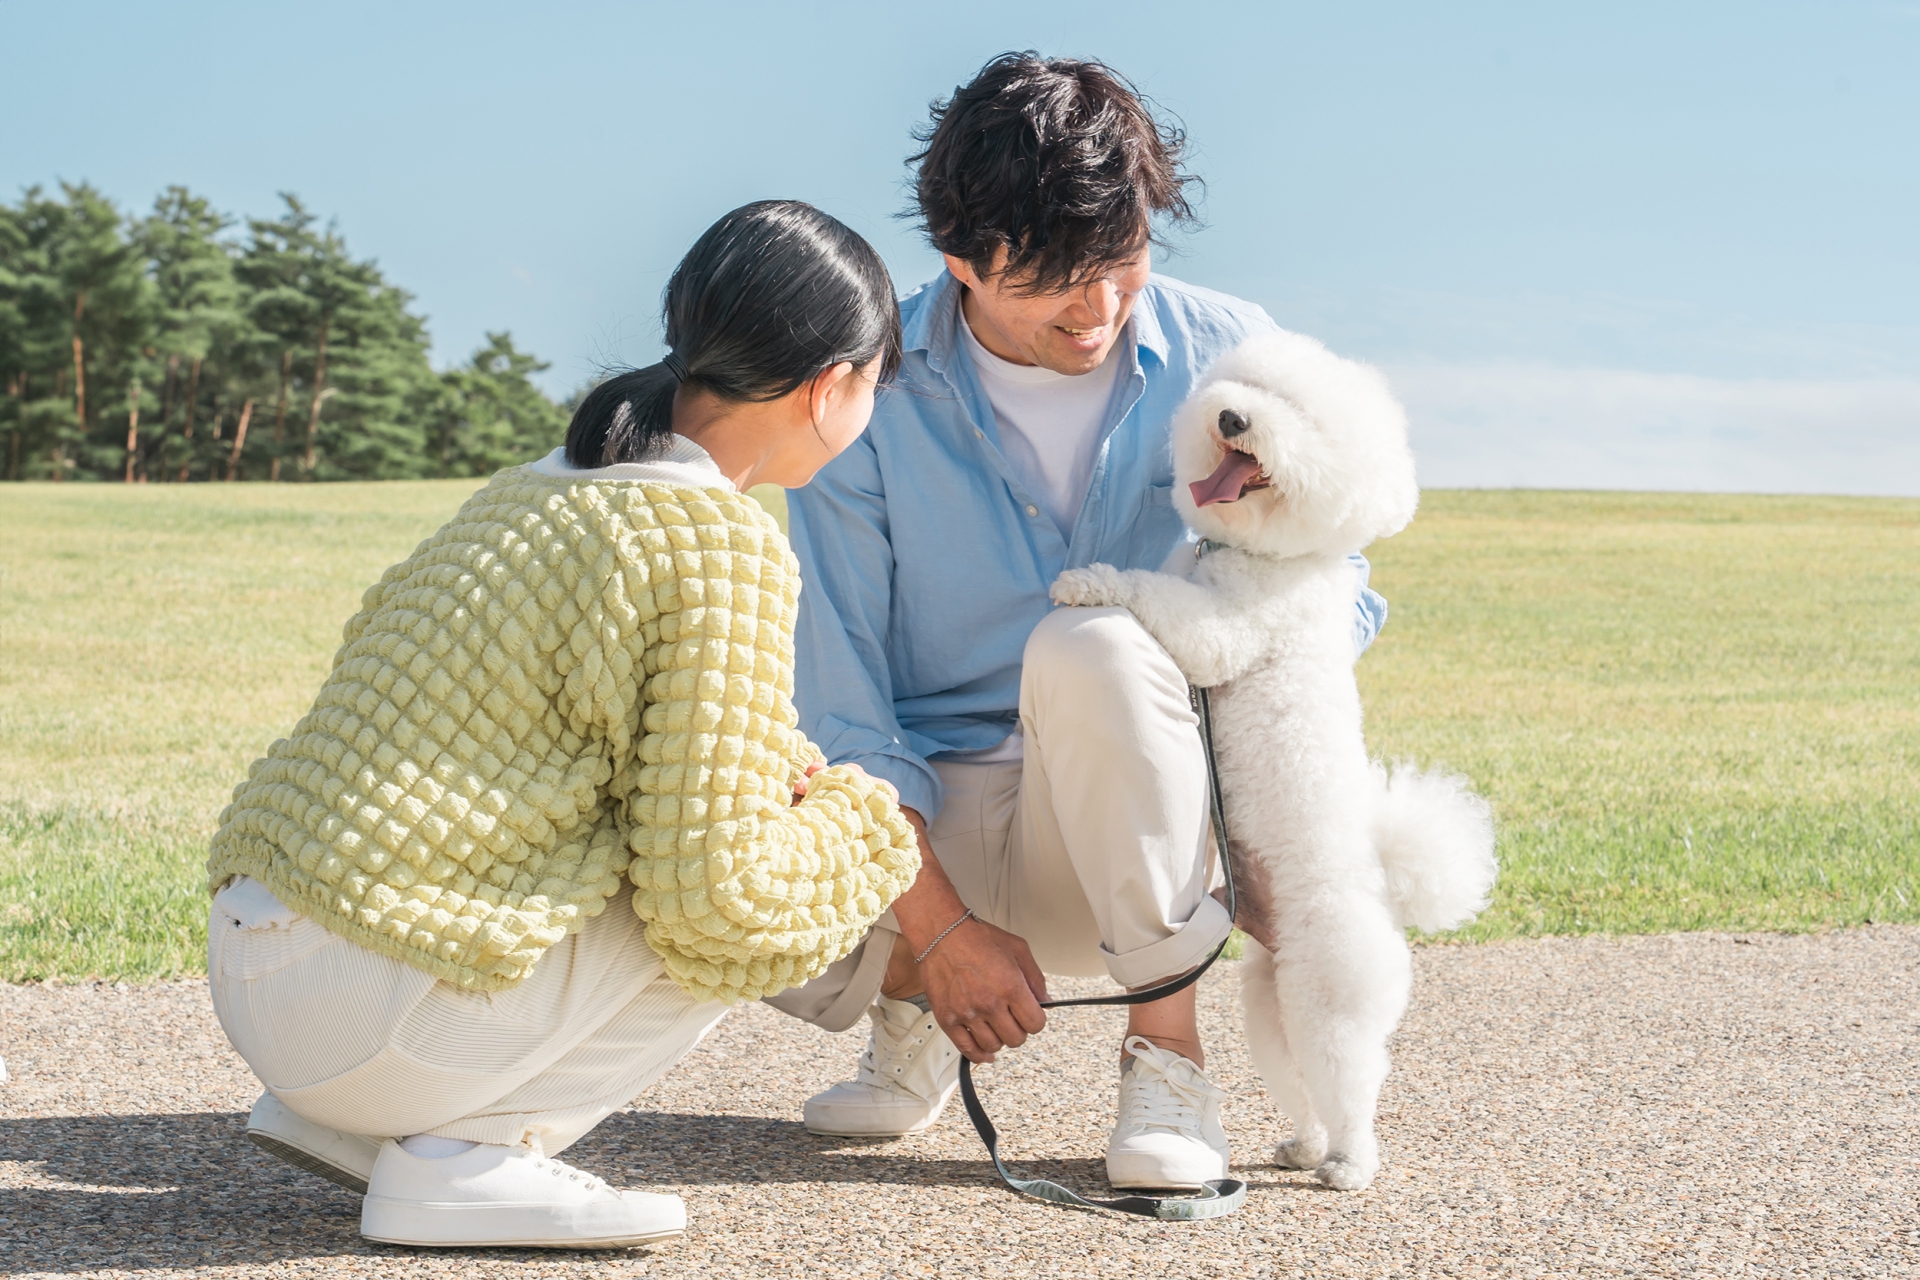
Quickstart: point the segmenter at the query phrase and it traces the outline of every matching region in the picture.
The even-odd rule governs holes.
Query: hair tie
[[[661,362],[675,377],[678,382],[686,382],[690,376],[690,371],[685,361],[677,352],[669,350],[662,358]]]

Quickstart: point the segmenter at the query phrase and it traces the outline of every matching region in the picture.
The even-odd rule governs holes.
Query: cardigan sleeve
[[[920,863],[915,838],[890,792],[855,769],[840,765],[815,774],[802,801],[792,803],[793,785],[820,753],[798,730],[793,691],[793,632],[800,583],[792,553],[769,518],[710,500],[657,505],[670,566],[654,556],[659,639],[648,648],[637,787],[627,798],[634,910],[647,922],[647,939],[676,980],[693,995],[730,1002],[763,997],[807,981],[852,950],[883,911],[910,885]]]

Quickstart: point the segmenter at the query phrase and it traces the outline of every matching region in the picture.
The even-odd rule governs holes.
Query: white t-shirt
[[[1070,538],[1090,485],[1102,429],[1123,361],[1117,341],[1102,365],[1085,375],[1065,375],[1036,366],[1016,365],[991,353],[977,339],[963,315],[959,331],[996,417],[1002,452],[1013,472],[1066,539]],[[997,746],[958,757],[972,763],[1016,762],[1023,757],[1023,737],[1017,729]]]
[[[1101,366],[1084,375],[1065,375],[1041,367],[1017,365],[992,354],[979,341],[963,318],[959,329],[996,418],[1003,457],[1064,537],[1069,539],[1089,488],[1101,434],[1122,361],[1117,341]]]

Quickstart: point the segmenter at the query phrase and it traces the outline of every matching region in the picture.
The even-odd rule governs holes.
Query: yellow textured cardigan
[[[559,478],[522,466],[501,473],[365,595],[312,710],[248,772],[211,843],[211,886],[243,873],[333,932],[467,988],[499,991],[521,980],[549,947],[602,910],[627,873],[649,942],[684,988],[703,999],[755,999],[806,981],[845,955],[918,871],[916,840],[888,792],[845,766],[820,771],[797,806],[791,789],[820,752],[794,727],[792,638],[800,583],[796,561],[772,517],[731,488],[596,477]]]

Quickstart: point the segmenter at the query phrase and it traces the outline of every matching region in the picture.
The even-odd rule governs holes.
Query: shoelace
[[[858,1077],[859,1082],[883,1087],[895,1092],[907,1092],[903,1080],[908,1065],[929,1039],[924,1030],[924,1015],[910,1028],[900,1029],[888,1022],[877,1006],[872,1012],[873,1033],[861,1059]]]
[[[1194,1133],[1199,1129],[1201,1111],[1210,1099],[1225,1099],[1225,1092],[1191,1071],[1178,1071],[1177,1061],[1142,1037],[1134,1036],[1126,1040],[1125,1047],[1135,1058],[1129,1072],[1132,1079],[1124,1123]]]

